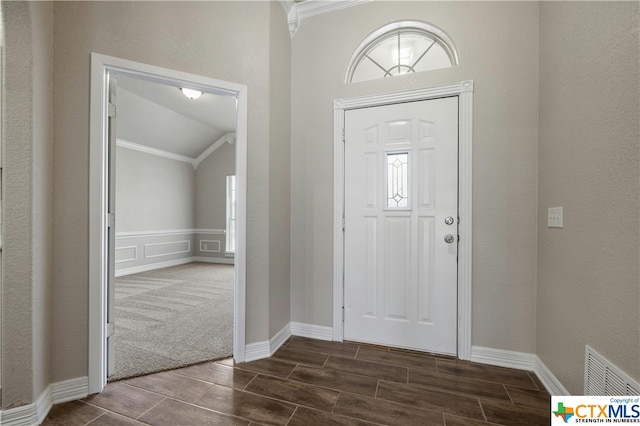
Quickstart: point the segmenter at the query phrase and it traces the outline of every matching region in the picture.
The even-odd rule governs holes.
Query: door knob
[[[446,236],[445,234],[444,241],[448,244],[450,244],[454,242],[455,241],[455,237],[451,234],[447,234]]]
[[[444,221],[446,225],[452,225],[454,222],[455,221],[453,217],[449,216],[445,218]]]

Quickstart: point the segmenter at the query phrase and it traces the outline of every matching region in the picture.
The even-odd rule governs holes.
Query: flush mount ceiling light
[[[187,98],[191,99],[195,99],[199,98],[202,94],[202,92],[201,91],[185,88],[180,88],[180,90]]]

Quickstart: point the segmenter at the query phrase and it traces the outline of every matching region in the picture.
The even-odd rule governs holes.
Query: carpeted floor
[[[115,373],[109,380],[116,380],[231,356],[233,340],[233,303],[234,265],[192,263],[116,278],[115,337]]]

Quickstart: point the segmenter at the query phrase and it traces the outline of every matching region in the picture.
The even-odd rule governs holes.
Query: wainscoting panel
[[[226,235],[225,230],[220,230],[213,229],[209,230],[195,230],[194,237],[197,245],[194,248],[194,255],[198,258],[214,261],[218,260],[222,263],[226,263],[225,249]]]
[[[166,242],[145,244],[144,247],[145,258],[147,259],[159,257],[163,257],[187,253],[191,253],[191,240],[185,240],[183,241]]]
[[[184,229],[178,230],[122,232],[116,232],[115,262],[116,276],[120,276],[187,263],[195,261],[233,264],[233,255],[225,254],[225,230],[215,229]]]

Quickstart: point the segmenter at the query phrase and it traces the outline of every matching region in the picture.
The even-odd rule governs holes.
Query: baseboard
[[[81,377],[51,384],[42,392],[35,402],[30,404],[8,410],[0,411],[0,424],[4,426],[32,426],[41,424],[43,422],[53,405],[73,400],[82,399],[88,395],[88,377]]]
[[[158,269],[175,266],[181,265],[194,262],[195,257],[189,257],[168,261],[160,262],[133,267],[120,269],[115,271],[115,276],[119,277],[139,273],[146,272]]]
[[[476,346],[472,346],[472,350],[471,361],[479,363],[530,371],[534,372],[545,388],[551,395],[571,395],[562,384],[546,366],[537,355],[533,354],[490,348]]]
[[[291,335],[290,323],[288,323],[268,341],[265,341],[248,344],[245,347],[245,362],[255,361],[255,360],[267,358],[273,355],[286,341]]]
[[[550,394],[556,396],[567,396],[571,395],[567,390],[551,371],[546,366],[536,354],[535,359],[535,372],[538,377],[545,387]]]
[[[534,371],[535,367],[535,356],[534,354],[498,349],[476,346],[472,346],[471,351],[471,361],[474,362],[522,370]]]
[[[333,328],[329,327],[295,322],[290,322],[291,335],[297,336],[329,341],[333,341]]]
[[[213,263],[220,264],[229,264],[233,265],[234,263],[234,258],[220,258],[208,257],[196,256],[198,257],[194,257],[191,259],[195,262]]]
[[[55,383],[51,386],[52,398],[54,404],[57,404],[84,398],[88,395],[88,377],[81,377],[79,378],[71,379],[64,381]]]

